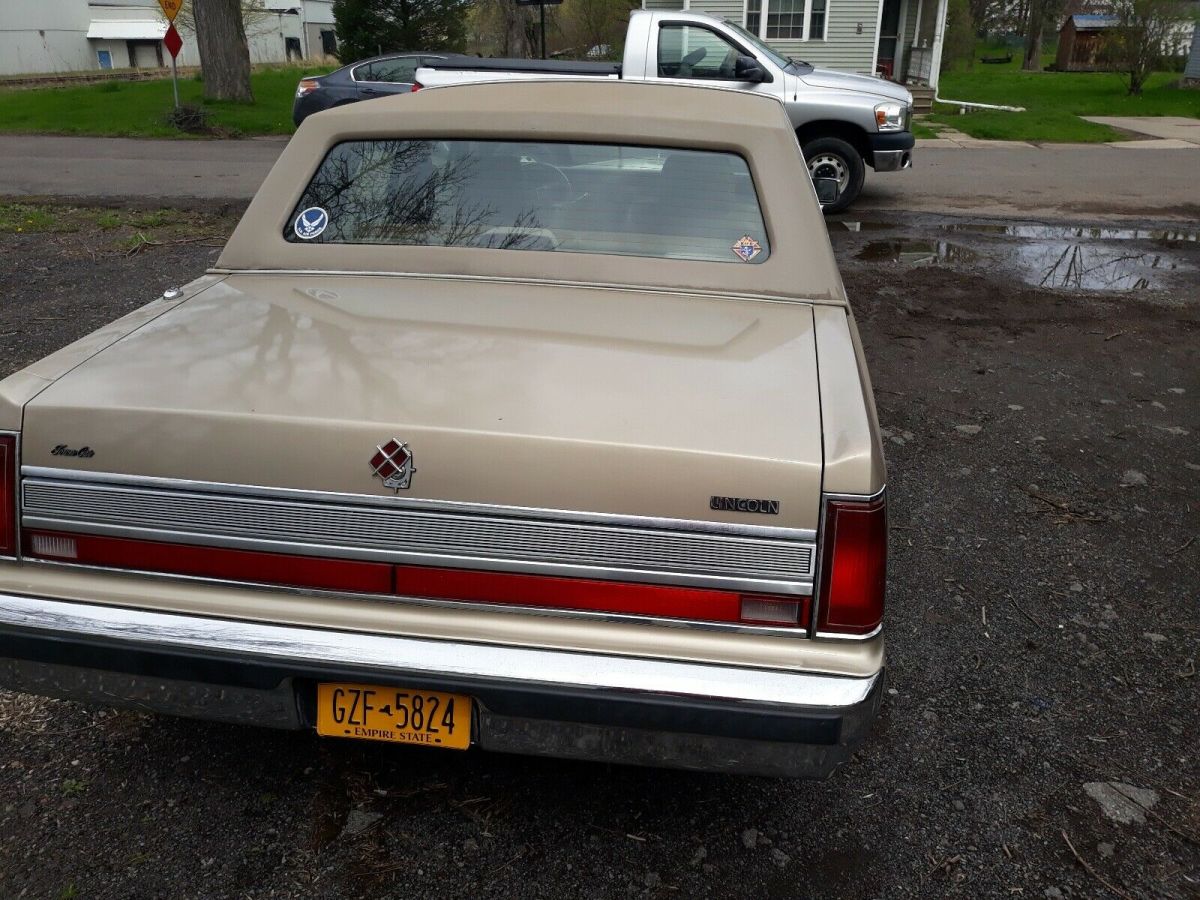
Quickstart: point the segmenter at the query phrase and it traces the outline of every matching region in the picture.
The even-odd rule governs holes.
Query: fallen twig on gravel
[[[1113,788],[1121,795],[1140,808],[1147,814],[1159,822],[1171,832],[1190,843],[1200,846],[1200,838],[1175,826],[1159,814],[1153,811],[1150,807],[1122,789],[1118,784],[1114,783]]]
[[[1076,859],[1084,868],[1088,873],[1108,889],[1109,891],[1126,900],[1134,900],[1131,896],[1112,884],[1092,868],[1092,866],[1081,856],[1074,846],[1065,830],[1061,830],[1061,834]]]
[[[1066,502],[1054,499],[1022,485],[1019,485],[1020,489],[1030,497],[1048,505],[1058,511],[1064,518],[1091,523],[1102,523],[1106,521],[1103,517],[1077,512],[1071,509],[1070,505]]]
[[[1019,612],[1033,624],[1040,628],[1044,626],[1036,619],[1021,606],[1011,594],[1007,594],[1008,599],[1017,610]]]
[[[1172,556],[1177,554],[1188,548],[1196,541],[1196,536],[1191,536],[1183,544],[1173,550],[1169,551],[1167,555]]]
[[[223,241],[222,236],[212,234],[164,241],[152,241],[147,238],[139,231],[135,236],[135,243],[125,252],[127,257],[133,256],[147,248],[195,243],[214,240]],[[215,246],[224,246],[221,244]]]

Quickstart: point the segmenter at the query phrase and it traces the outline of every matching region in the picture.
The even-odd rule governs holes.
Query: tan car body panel
[[[42,392],[26,414],[23,465],[351,494],[391,496],[367,464],[377,445],[395,436],[412,444],[417,472],[403,498],[816,529],[821,471],[820,416],[811,306],[618,291],[382,276],[235,275],[147,324]],[[778,517],[709,510],[710,495],[780,499]],[[51,449],[63,443],[96,451],[91,459],[54,456]]]
[[[85,361],[164,313],[222,280],[222,276],[206,275],[193,281],[172,298],[161,297],[137,309],[39,360],[22,370],[0,381],[0,430],[17,431],[21,430],[24,407],[44,389]]]
[[[883,454],[871,384],[854,318],[846,311],[816,306],[813,310],[817,341],[820,373],[821,412],[825,463],[823,487],[826,493],[873,495],[884,488],[886,480]]]

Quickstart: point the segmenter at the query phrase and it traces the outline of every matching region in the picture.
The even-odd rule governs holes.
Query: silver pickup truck
[[[623,62],[586,62],[510,59],[448,58],[417,69],[415,89],[467,82],[556,77],[585,77],[673,83],[702,83],[773,95],[783,101],[813,177],[838,180],[838,199],[825,207],[827,212],[840,212],[850,206],[861,192],[867,164],[880,173],[910,168],[914,139],[909,129],[913,97],[904,87],[879,78],[836,72],[784,57],[738,24],[708,15],[682,11],[633,11],[628,27]]]

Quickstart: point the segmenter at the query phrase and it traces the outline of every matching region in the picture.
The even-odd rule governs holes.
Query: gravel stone
[[[1104,815],[1121,824],[1145,824],[1145,811],[1151,809],[1160,799],[1155,791],[1117,782],[1092,782],[1084,784],[1084,791],[1099,804]]]

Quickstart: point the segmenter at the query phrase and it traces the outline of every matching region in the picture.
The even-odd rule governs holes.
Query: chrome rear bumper
[[[393,636],[280,625],[0,594],[0,686],[30,693],[132,707],[155,712],[282,728],[310,728],[317,681],[350,680],[465,692],[477,700],[476,742],[482,749],[626,763],[785,776],[826,777],[866,734],[878,706],[883,673],[861,678]]]

